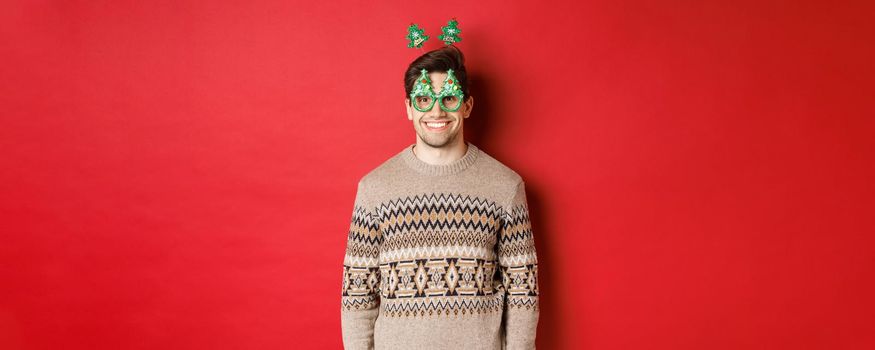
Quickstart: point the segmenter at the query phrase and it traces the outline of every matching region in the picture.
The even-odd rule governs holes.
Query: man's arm
[[[511,350],[520,349],[530,350],[535,348],[535,339],[539,313],[539,303],[537,275],[537,258],[526,198],[524,184],[521,180],[518,184],[515,192],[504,208],[503,219],[497,245],[497,252],[500,277],[506,293],[504,314],[505,336],[505,349]]]
[[[364,199],[363,184],[360,180],[358,187],[348,235],[346,250],[343,263],[343,290],[341,298],[341,320],[343,343],[345,349],[350,350],[364,349],[368,350],[374,348],[374,324],[379,314],[379,292],[380,288],[379,257],[379,248],[382,241],[382,235],[370,208]]]

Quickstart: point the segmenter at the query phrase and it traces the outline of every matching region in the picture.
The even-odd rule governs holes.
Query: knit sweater
[[[358,183],[344,259],[341,304],[341,322],[344,347],[349,350],[366,349],[386,350],[401,349],[534,349],[539,310],[537,259],[527,206],[524,182],[520,175],[468,142],[464,157],[445,165],[431,165],[417,158],[410,145],[361,178]]]

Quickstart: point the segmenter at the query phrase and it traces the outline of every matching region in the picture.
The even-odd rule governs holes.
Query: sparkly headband
[[[447,26],[441,27],[442,34],[437,37],[447,45],[462,41],[460,35],[461,31],[458,27],[458,23],[454,18],[449,21]],[[412,22],[408,28],[407,40],[409,41],[407,47],[410,48],[422,48],[422,46],[430,37],[424,33],[424,30]]]

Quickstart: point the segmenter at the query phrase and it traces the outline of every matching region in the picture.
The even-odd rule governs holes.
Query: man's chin
[[[450,145],[452,139],[453,141],[453,135],[448,136],[444,137],[434,137],[424,136],[420,134],[419,137],[425,144],[433,148],[441,148]]]

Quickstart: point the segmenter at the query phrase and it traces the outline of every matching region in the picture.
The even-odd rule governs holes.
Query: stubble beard
[[[417,130],[418,135],[421,140],[427,145],[433,148],[441,148],[450,144],[454,141],[458,135],[458,129],[449,133],[442,134],[436,135],[432,134],[425,130],[423,126],[420,126]]]

